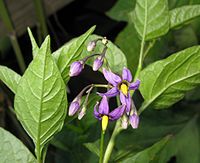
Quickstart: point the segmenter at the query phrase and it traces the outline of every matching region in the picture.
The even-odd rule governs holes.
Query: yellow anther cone
[[[126,84],[122,83],[120,87],[120,91],[121,90],[123,94],[127,96],[128,92],[128,86]]]
[[[102,118],[102,130],[104,133],[107,127],[108,123],[108,121],[109,119],[107,115],[104,115]]]

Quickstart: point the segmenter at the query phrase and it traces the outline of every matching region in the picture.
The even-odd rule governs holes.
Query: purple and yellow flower
[[[106,96],[103,96],[101,101],[99,105],[99,103],[98,101],[94,108],[94,114],[95,118],[96,118],[102,121],[102,131],[104,132],[106,130],[108,123],[109,120],[112,121],[119,119],[123,114],[125,110],[125,105],[122,105],[117,108],[116,107],[113,111],[109,112],[109,107],[108,103],[107,98]],[[98,108],[98,112],[97,110]]]
[[[130,112],[131,104],[131,99],[130,90],[134,90],[138,89],[138,88],[140,84],[140,80],[136,80],[136,81],[131,83],[132,79],[132,76],[130,70],[126,68],[124,68],[122,72],[122,76],[121,77],[117,75],[110,71],[107,71],[104,67],[103,69],[103,74],[105,78],[112,87],[112,88],[105,93],[98,93],[102,96],[104,95],[108,97],[113,97],[119,95],[120,95],[120,100],[122,104],[126,105],[126,112],[128,113]]]

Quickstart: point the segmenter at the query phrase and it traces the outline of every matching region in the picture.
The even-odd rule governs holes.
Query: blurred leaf
[[[159,159],[158,163],[165,163],[169,161],[171,157],[176,157],[176,163],[199,163],[200,161],[200,138],[199,131],[197,123],[197,117],[194,117],[181,131],[180,133],[179,133],[173,137],[172,138],[162,151],[159,156],[160,159]]]
[[[199,16],[200,16],[200,5],[188,5],[186,6],[185,6],[177,8],[174,9],[169,12],[170,14],[170,28],[174,28],[185,25],[187,22]]]
[[[71,41],[64,45],[52,54],[56,61],[58,67],[62,75],[63,79],[66,82],[64,83],[68,82],[69,78],[69,71],[71,63],[75,61],[80,59],[81,53],[84,47],[84,43],[91,33],[95,30],[95,26],[93,26],[85,33],[77,38],[71,40]]]
[[[33,140],[35,144],[37,152],[41,154],[43,147],[47,144],[54,134],[61,130],[63,125],[66,112],[67,105],[66,88],[60,73],[51,55],[50,48],[50,40],[48,36],[44,42],[39,52],[30,64],[25,73],[22,77],[18,85],[17,92],[15,98],[14,104],[16,113],[19,120],[22,124],[25,129]]]
[[[108,48],[106,52],[106,58],[108,63],[110,67],[113,72],[121,74],[123,67],[127,67],[127,61],[125,56],[123,52],[114,44],[110,41],[109,40],[107,46]],[[86,48],[88,43],[92,40],[96,40],[98,38],[102,38],[101,36],[93,35],[92,35],[86,40],[84,49],[81,55],[82,57],[83,58],[89,55],[91,55],[91,52],[87,52]],[[92,53],[93,54],[98,54],[102,53],[104,46],[101,42],[98,42],[96,47]],[[88,64],[91,66],[93,65],[93,63],[95,56],[92,60],[91,58],[87,63]],[[105,65],[106,64],[102,65],[105,66]]]
[[[134,11],[135,1],[136,0],[118,0],[115,4],[106,14],[113,19],[120,21],[128,21],[129,19],[129,15],[128,17],[129,11],[130,13],[133,9]]]
[[[132,18],[137,32],[139,33],[140,37],[145,38],[145,40],[149,40],[163,35],[167,33],[169,29],[169,18],[168,5],[168,1],[166,0],[151,0],[153,1],[145,0],[137,0],[136,4],[135,11],[131,13]]]
[[[39,51],[39,48],[37,44],[31,31],[29,27],[27,28],[28,32],[32,47],[32,54],[34,58],[38,53]]]
[[[178,52],[163,60],[158,61],[150,65],[141,72],[140,77],[141,83],[140,90],[145,100],[142,107],[141,111],[150,105],[156,109],[161,109],[166,108],[183,98],[185,93],[199,85],[200,81],[200,65],[199,61],[200,53],[200,46],[195,46],[179,52]]]
[[[99,140],[96,141],[91,143],[84,143],[84,146],[90,151],[95,154],[99,157],[100,155],[99,144]]]
[[[12,70],[5,66],[1,66],[0,64],[0,80],[2,80],[13,93],[16,93],[18,84],[21,78],[21,76]]]
[[[115,42],[120,48],[124,53],[126,56],[129,69],[131,69],[131,70],[133,74],[136,70],[138,62],[140,50],[140,41],[136,32],[134,28],[132,27],[135,26],[131,23],[129,23],[118,35],[115,41]]]
[[[13,135],[7,131],[2,128],[0,128],[0,159],[2,163],[36,163],[36,160],[32,154],[22,142]]]
[[[167,143],[169,141],[170,137],[171,136],[168,136],[164,138],[152,146],[144,150],[129,158],[123,161],[123,163],[149,163],[153,161],[155,162],[154,160],[157,156],[158,154],[163,148]]]

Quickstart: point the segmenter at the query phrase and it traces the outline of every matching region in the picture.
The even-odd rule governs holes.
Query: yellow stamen
[[[104,133],[107,127],[108,123],[108,121],[109,119],[107,115],[103,115],[102,118],[102,130]]]
[[[128,86],[126,84],[122,83],[120,87],[120,91],[121,90],[123,94],[127,96],[128,92]]]

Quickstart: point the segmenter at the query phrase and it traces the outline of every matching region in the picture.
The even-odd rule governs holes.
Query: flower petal
[[[127,81],[130,82],[132,81],[132,75],[130,71],[130,70],[125,67],[123,69],[122,75],[122,79]]]
[[[125,105],[122,105],[120,106],[112,111],[112,112],[109,113],[109,117],[111,121],[113,121],[119,119],[123,114],[125,109]]]
[[[109,113],[109,107],[107,99],[108,98],[104,95],[102,98],[102,99],[99,106],[99,113],[103,115],[108,115]]]
[[[116,86],[122,81],[120,77],[119,76],[115,74],[110,71],[107,71],[104,67],[103,70],[103,74],[105,78],[108,82],[114,86]]]
[[[131,104],[131,97],[129,92],[127,96],[126,96],[122,93],[120,91],[120,100],[122,104],[126,105],[126,112],[129,113],[130,112]]]
[[[98,111],[97,112],[98,105],[99,107],[99,103],[98,101],[94,107],[94,114],[95,118],[99,119],[100,121],[101,119],[101,117]]]
[[[140,84],[140,80],[136,80],[136,81],[130,84],[129,86],[129,90],[134,90],[138,89]]]
[[[134,113],[134,114],[129,117],[129,121],[133,129],[134,129],[138,128],[139,122],[139,116],[138,115]]]
[[[104,95],[107,97],[113,97],[117,95],[118,95],[119,92],[117,87],[114,87],[112,88],[105,93],[97,93],[101,96],[105,96]]]

